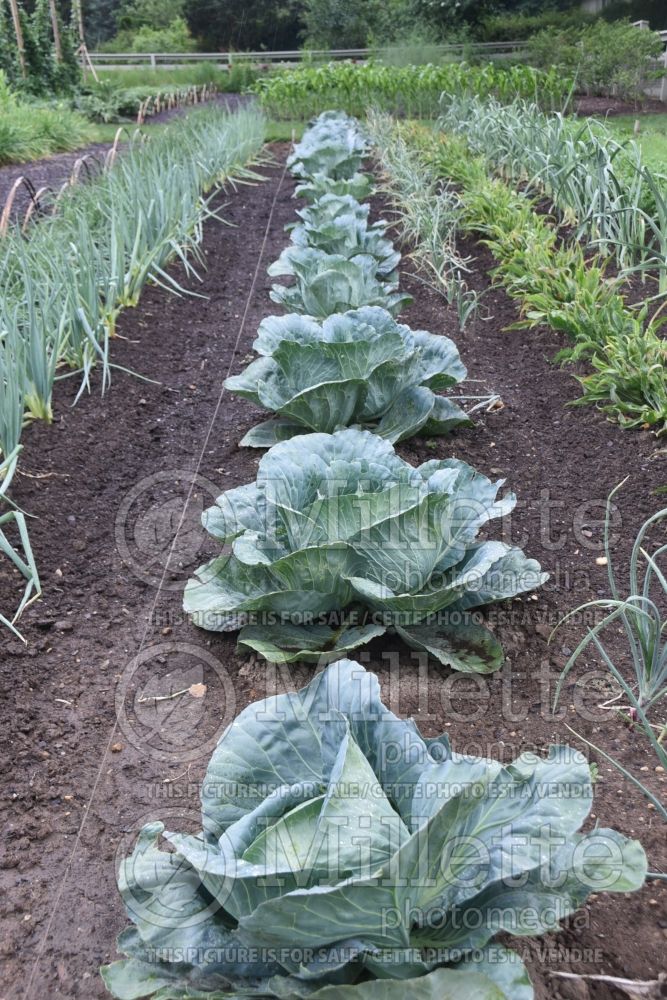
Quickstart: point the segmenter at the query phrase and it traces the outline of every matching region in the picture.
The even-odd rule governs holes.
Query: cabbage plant
[[[292,244],[299,247],[311,247],[349,258],[359,254],[368,254],[377,260],[377,276],[392,275],[399,263],[401,255],[385,235],[387,224],[382,220],[369,225],[368,219],[370,205],[361,205],[354,197],[329,194],[321,198],[311,206],[297,212],[302,222],[290,226]],[[288,264],[292,248],[288,247],[281,256],[279,264],[284,258]]]
[[[356,120],[342,113],[336,112],[327,112],[320,116],[304,135],[300,143],[296,144],[293,151],[287,159],[287,165],[294,176],[307,179],[319,174],[325,174],[334,180],[350,179],[358,172],[367,150],[367,143]]]
[[[203,524],[211,535],[232,548],[201,568],[185,588],[184,607],[198,626],[219,631],[240,629],[239,648],[254,650],[271,662],[328,662],[392,629],[412,648],[426,651],[444,664],[465,672],[492,672],[504,662],[502,648],[493,634],[468,613],[470,608],[509,598],[541,585],[546,578],[538,563],[516,548],[495,540],[476,541],[479,530],[490,521],[511,511],[517,501],[513,493],[497,499],[503,479],[494,483],[457,459],[431,460],[415,468],[395,454],[391,443],[368,431],[348,429],[329,434],[300,435],[275,445],[260,459],[256,482],[226,491],[203,515]]]
[[[647,865],[642,845],[608,828],[579,832],[592,807],[591,771],[583,755],[565,746],[551,746],[544,758],[528,752],[509,764],[454,753],[445,736],[424,740],[412,720],[402,720],[381,703],[378,680],[357,663],[342,659],[319,674],[299,693],[275,695],[247,707],[223,735],[209,763],[201,791],[202,832],[166,831],[159,821],[144,826],[133,853],[120,866],[119,887],[131,924],[117,940],[124,959],[101,969],[106,986],[118,1000],[247,997],[336,1000],[532,1000],[533,989],[518,954],[493,940],[501,931],[525,937],[559,930],[559,921],[579,908],[593,891],[630,892],[643,886]]]
[[[297,185],[293,196],[303,198],[309,203],[313,203],[326,194],[345,195],[350,195],[358,201],[363,202],[371,196],[374,189],[372,179],[369,174],[357,172],[349,178],[336,180],[323,173],[316,173],[310,178]]]
[[[367,426],[393,443],[421,432],[431,435],[444,434],[458,426],[472,424],[466,413],[451,400],[435,394],[465,379],[467,373],[454,343],[446,337],[415,330],[396,322],[386,310],[376,307],[365,307],[329,317],[322,322],[296,314],[267,317],[260,325],[253,347],[262,356],[250,364],[243,373],[226,379],[227,389],[277,414],[278,418],[260,423],[241,440],[242,446],[267,447],[308,430],[328,432],[353,424]]]
[[[329,254],[314,248],[292,246],[283,251],[279,259],[267,269],[270,276],[287,275],[294,277],[294,284],[289,287],[277,284],[272,285],[270,297],[289,311],[324,319],[333,313],[342,312],[368,305],[380,306],[395,316],[413,300],[410,295],[398,292],[395,275],[383,275],[383,281],[377,277],[378,264],[374,256],[359,254],[348,259],[340,254]]]

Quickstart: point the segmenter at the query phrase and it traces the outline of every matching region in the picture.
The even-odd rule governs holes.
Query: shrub
[[[550,30],[552,34],[554,29],[560,30],[579,27],[595,21],[595,17],[577,9],[572,11],[548,10],[538,14],[529,14],[517,12],[507,12],[488,16],[482,20],[477,30],[477,35],[480,41],[521,41],[529,38],[541,31]]]
[[[578,91],[591,95],[616,96],[626,99],[641,99],[644,82],[654,74],[649,63],[662,52],[663,44],[659,35],[655,32],[640,30],[627,23],[622,22],[608,23],[601,20],[584,28],[572,28],[557,32],[551,29],[540,32],[530,40],[530,59],[539,67],[547,68],[553,66],[555,60],[564,73],[575,76]]]

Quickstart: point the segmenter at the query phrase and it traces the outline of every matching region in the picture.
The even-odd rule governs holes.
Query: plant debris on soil
[[[73,409],[76,378],[59,384],[54,425],[31,427],[25,438],[25,461],[12,498],[25,510],[45,592],[19,622],[28,645],[1,633],[3,846],[0,861],[2,1000],[106,997],[97,967],[115,958],[115,936],[127,923],[115,885],[117,861],[128,854],[140,826],[158,818],[170,829],[195,830],[200,822],[198,789],[213,747],[230,720],[250,701],[309,680],[313,667],[279,670],[235,654],[235,635],[198,631],[181,613],[182,588],[191,571],[219,549],[199,525],[200,513],[222,490],[254,480],[259,452],[238,448],[238,441],[265,413],[221,390],[224,378],[246,366],[260,319],[274,312],[266,269],[287,243],[283,225],[294,220],[293,181],[282,174],[287,145],[274,144],[275,164],[263,169],[265,183],[226,190],[213,204],[228,225],[211,218],[205,227],[203,247],[208,265],[198,284],[173,265],[178,281],[205,299],[147,288],[138,307],[120,314],[111,360],[152,382],[115,371],[110,392],[86,397]],[[665,483],[664,451],[650,435],[625,432],[590,408],[570,408],[578,388],[570,373],[550,361],[562,344],[552,330],[506,331],[517,310],[501,289],[490,289],[491,258],[481,244],[465,239],[460,250],[474,257],[471,285],[484,293],[479,317],[460,335],[454,311],[419,279],[407,255],[403,260],[403,287],[415,296],[402,321],[456,339],[472,382],[463,384],[470,393],[496,391],[503,404],[449,438],[418,439],[399,445],[401,456],[414,463],[455,454],[490,477],[505,477],[519,504],[504,533],[553,574],[546,586],[533,597],[491,608],[488,616],[507,653],[506,665],[493,677],[462,676],[421,658],[394,639],[384,639],[356,657],[380,676],[385,702],[402,715],[412,715],[427,735],[447,731],[455,749],[510,760],[524,750],[543,750],[549,743],[578,743],[565,724],[611,753],[664,797],[666,785],[646,740],[600,706],[617,692],[590,656],[570,675],[557,719],[550,714],[557,677],[586,626],[577,621],[547,641],[560,616],[588,599],[607,595],[606,569],[599,564],[604,501],[613,486],[630,476],[619,496],[614,557],[623,569],[637,528],[661,504],[652,491]],[[629,897],[594,896],[557,934],[512,943],[527,961],[539,1000],[574,996],[573,986],[550,977],[551,970],[655,980],[664,967],[667,921],[665,885],[653,881]],[[665,827],[643,797],[600,757],[593,821],[641,839],[653,871],[666,870]],[[0,564],[0,607],[11,607],[18,581],[6,562]],[[628,667],[626,650],[612,631],[608,642],[617,663]],[[613,997],[609,985],[589,985],[592,998]],[[259,279],[248,301],[257,262]]]

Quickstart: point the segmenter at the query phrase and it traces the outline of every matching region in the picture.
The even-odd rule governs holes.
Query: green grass
[[[173,68],[162,67],[153,69],[148,65],[140,66],[129,69],[120,69],[98,72],[100,81],[109,82],[116,88],[151,87],[160,88],[164,87],[215,84],[219,90],[229,92],[238,92],[248,86],[257,78],[258,74],[249,64],[240,62],[233,66],[231,71],[220,67],[212,62],[201,62]]]
[[[27,162],[53,154],[77,149],[92,141],[92,129],[88,121],[81,115],[69,109],[64,105],[42,105],[22,102],[12,97],[0,103],[0,165]]]
[[[660,172],[667,173],[667,113],[665,114],[627,115],[609,118],[605,119],[607,127],[621,140],[636,139],[640,145],[647,165]],[[635,134],[635,121],[639,121],[639,132]]]
[[[301,140],[307,122],[299,120],[290,120],[282,121],[270,120],[267,122],[266,135],[266,141],[284,141]]]
[[[93,143],[113,143],[119,126],[124,130],[120,141],[126,141],[138,126],[131,122],[121,124],[115,123],[89,123],[82,119],[85,125],[85,129],[75,137],[70,135],[71,142],[65,149],[73,150],[78,149]],[[268,121],[266,132],[266,141],[292,141],[292,136],[296,140],[301,139],[306,123],[299,121]],[[141,127],[142,131],[149,132],[153,135],[158,134],[165,130],[173,121],[154,123],[149,118]],[[0,114],[0,164],[8,162],[24,162],[22,161],[3,159],[4,153],[2,142],[5,129],[5,116]],[[26,159],[35,159],[48,154],[43,152]]]

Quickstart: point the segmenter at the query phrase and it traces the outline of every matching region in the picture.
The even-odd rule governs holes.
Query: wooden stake
[[[21,72],[23,79],[27,79],[27,68],[25,56],[25,52],[23,34],[20,19],[19,9],[17,0],[9,0],[12,17],[16,38],[19,61]]]
[[[54,50],[55,60],[58,64],[62,62],[62,48],[58,15],[55,3],[55,0],[49,0],[49,5],[54,43]]]

